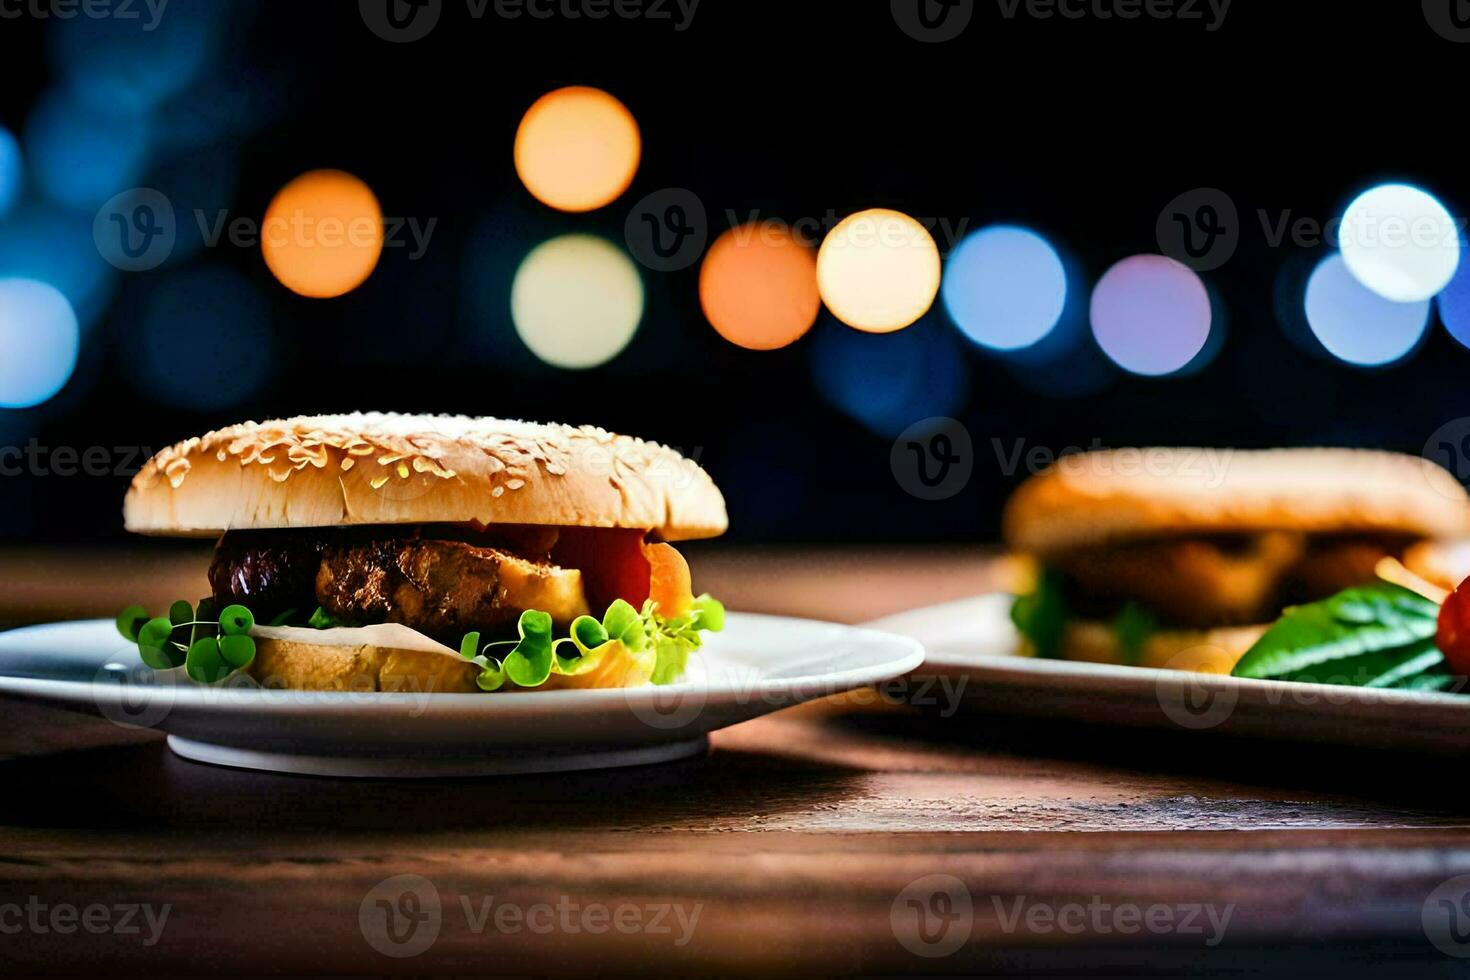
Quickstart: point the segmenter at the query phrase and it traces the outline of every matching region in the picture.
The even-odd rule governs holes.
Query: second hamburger
[[[1020,486],[1009,503],[1003,521],[1007,544],[1035,559],[1037,578],[1012,612],[1029,651],[1040,656],[1161,667],[1228,670],[1287,606],[1322,599],[1343,589],[1373,581],[1380,561],[1392,557],[1434,584],[1451,589],[1464,575],[1462,559],[1449,545],[1470,536],[1470,498],[1451,474],[1424,459],[1390,453],[1341,449],[1223,450],[1154,448],[1113,450],[1068,456]]]

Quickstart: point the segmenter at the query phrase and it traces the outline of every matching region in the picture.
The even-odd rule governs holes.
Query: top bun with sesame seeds
[[[670,448],[594,428],[468,417],[353,414],[243,423],[182,442],[156,454],[134,478],[124,504],[125,525],[131,531],[154,535],[214,537],[231,530],[441,523],[542,525],[643,529],[667,540],[713,537],[728,527],[724,499],[704,469]]]
[[[1396,453],[1356,449],[1314,448],[1255,450],[1183,448],[1126,448],[1071,455],[1021,485],[1009,500],[1003,520],[1005,538],[1013,548],[1042,556],[1167,536],[1288,531],[1319,535],[1366,534],[1401,535],[1412,538],[1470,538],[1470,497],[1452,474],[1428,459]]]

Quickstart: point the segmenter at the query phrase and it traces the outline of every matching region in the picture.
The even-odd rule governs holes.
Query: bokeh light
[[[1409,303],[1392,302],[1366,287],[1351,273],[1342,254],[1334,253],[1323,260],[1309,278],[1305,293],[1305,311],[1307,322],[1314,335],[1331,354],[1343,361],[1360,366],[1381,366],[1401,360],[1415,349],[1427,331],[1431,304],[1428,300]]]
[[[1212,320],[1210,298],[1198,275],[1181,263],[1161,255],[1144,254],[1121,260],[1107,271],[1094,288],[1090,308],[1092,330],[1101,349],[1116,363],[1130,373],[1148,376],[1168,375],[1185,367],[1203,350],[1209,337]]]
[[[26,202],[16,207],[0,228],[0,278],[28,278],[47,283],[66,295],[82,325],[89,324],[104,311],[117,283],[114,271],[104,260],[93,239],[93,214],[65,210],[35,202]]]
[[[569,212],[585,212],[607,205],[621,195],[632,182],[641,158],[641,135],[632,113],[615,97],[597,88],[574,86],[555,90],[537,100],[525,113],[515,136],[514,159],[518,175],[532,195],[550,207]]]
[[[1470,262],[1461,262],[1452,280],[1436,298],[1435,302],[1438,308],[1440,318],[1449,334],[1463,346],[1470,347]]]
[[[10,210],[19,196],[22,182],[23,164],[18,142],[8,130],[0,125],[0,218],[4,217]]]
[[[323,169],[302,174],[280,190],[268,207],[261,227],[261,246],[268,268],[284,286],[305,297],[328,298],[342,295],[362,284],[375,269],[383,248],[383,221],[379,203],[367,185],[356,176],[337,170]]]
[[[820,296],[834,315],[848,325],[867,332],[882,333],[900,330],[915,322],[931,308],[940,286],[941,264],[938,249],[931,235],[918,221],[902,213],[886,209],[870,209],[846,217],[827,235],[818,253],[817,271]]]
[[[149,125],[142,115],[120,110],[103,110],[81,101],[68,91],[54,91],[43,96],[26,122],[24,141],[30,176],[43,194],[56,203],[79,210],[94,211],[112,196],[138,183],[149,157]]]
[[[259,391],[269,379],[275,359],[269,306],[255,287],[240,274],[226,267],[208,266],[183,269],[167,277],[147,301],[138,327],[137,342],[129,357],[130,377],[144,395],[163,404],[198,411],[215,411],[237,405]]]
[[[915,422],[931,417],[955,415],[964,405],[969,393],[970,374],[962,343],[939,316],[929,316],[904,331],[878,335],[847,329],[827,318],[814,330],[811,349],[813,377],[818,390],[831,404],[881,437],[892,439]]]
[[[537,357],[554,366],[576,369],[596,367],[616,357],[632,339],[642,318],[645,298],[642,280],[631,258],[605,239],[593,235],[574,234],[553,238],[532,250],[520,264],[511,288],[512,318],[518,335]]]
[[[1200,374],[1214,362],[1224,348],[1228,333],[1228,309],[1218,291],[1211,284],[1204,284],[1210,302],[1211,318],[1204,345],[1188,363],[1173,374],[1177,377],[1188,377]]]
[[[1349,271],[1363,285],[1387,300],[1399,303],[1411,303],[1430,299],[1449,284],[1460,261],[1459,231],[1452,216],[1438,200],[1424,190],[1405,184],[1386,184],[1372,188],[1355,199],[1344,214],[1339,235],[1341,254]]]
[[[969,235],[956,248],[947,259],[942,288],[943,301],[950,318],[973,342],[991,349],[1009,351],[1030,347],[1045,338],[1061,319],[1067,300],[1067,277],[1060,255],[1043,237],[1027,229],[1011,226],[994,226]]]
[[[50,60],[80,97],[100,110],[146,111],[185,90],[195,81],[204,65],[215,56],[219,22],[232,5],[224,0],[206,3],[182,4],[138,3],[134,9],[137,16],[58,16],[47,36]]]
[[[71,304],[61,292],[48,284],[31,279],[9,278],[0,280],[0,408],[27,408],[47,401],[57,394],[75,371],[80,345],[80,328]]]
[[[708,320],[724,338],[739,346],[754,350],[772,350],[791,344],[804,335],[814,323],[821,307],[816,278],[816,258],[812,250],[793,236],[788,226],[770,221],[748,223],[725,231],[708,250],[700,271],[699,288],[701,304]]]

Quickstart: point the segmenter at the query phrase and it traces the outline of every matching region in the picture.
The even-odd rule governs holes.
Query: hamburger
[[[154,455],[132,481],[123,506],[126,529],[143,534],[216,539],[206,595],[198,604],[179,601],[162,617],[134,605],[119,616],[118,627],[155,669],[181,669],[201,684],[248,676],[261,685],[288,689],[457,692],[624,687],[676,681],[705,631],[721,628],[724,611],[712,597],[693,597],[688,566],[670,542],[717,536],[728,526],[723,497],[699,465],[666,447],[593,428],[462,417],[355,414],[243,423],[179,443]]]
[[[1227,672],[1286,607],[1327,598],[1341,590],[1373,581],[1387,559],[1433,586],[1451,589],[1467,574],[1464,539],[1470,538],[1470,497],[1450,473],[1425,459],[1391,453],[1340,449],[1215,450],[1197,449],[1121,449],[1068,456],[1020,485],[1002,517],[1006,544],[1033,559],[1033,579],[1015,601],[1012,616],[1031,655],[1099,662]]]

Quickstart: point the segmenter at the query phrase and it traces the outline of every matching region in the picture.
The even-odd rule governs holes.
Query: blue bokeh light
[[[14,135],[0,125],[0,219],[4,217],[11,209],[20,195],[23,173],[23,162],[19,144]]]
[[[274,347],[268,305],[254,286],[239,274],[225,267],[201,267],[180,271],[169,278],[146,302],[130,375],[146,395],[168,405],[202,411],[223,409],[239,404],[260,390],[270,377]]]
[[[1359,366],[1383,366],[1402,360],[1415,350],[1427,332],[1431,301],[1398,303],[1385,299],[1358,281],[1353,275],[1340,253],[1333,253],[1319,263],[1307,283],[1304,305],[1307,322],[1314,335],[1332,355],[1342,361]]]
[[[983,347],[1004,351],[1028,348],[1043,340],[1059,322],[1067,303],[1067,276],[1061,257],[1051,244],[1030,229],[1002,225],[985,228],[965,238],[948,257],[941,294],[947,314],[967,337]]]
[[[28,408],[46,402],[58,393],[75,371],[80,345],[80,328],[71,304],[61,292],[48,284],[30,279],[0,279],[0,408]]]
[[[116,281],[114,271],[99,254],[92,237],[92,216],[77,212],[68,212],[48,206],[28,203],[17,208],[0,228],[0,277],[18,277],[35,279],[53,285],[68,298],[81,322],[86,326],[104,310]]]
[[[832,317],[824,316],[815,329],[811,351],[815,386],[830,403],[880,436],[892,439],[915,422],[929,417],[952,415],[963,407],[969,392],[970,371],[961,346],[950,329],[933,312],[906,329],[888,334],[872,334],[846,328]]]
[[[1436,298],[1440,318],[1449,334],[1463,346],[1470,347],[1470,261],[1462,261],[1450,283],[1446,287]]]
[[[129,8],[133,16],[59,18],[48,35],[50,60],[87,104],[105,111],[120,109],[132,112],[147,110],[190,87],[214,53],[221,17],[231,5],[223,0],[210,0],[204,3],[168,4],[138,2]]]
[[[103,111],[80,100],[73,93],[62,90],[44,95],[29,117],[24,136],[31,177],[42,193],[52,201],[70,208],[95,212],[104,202],[121,191],[137,184],[148,160],[148,122],[144,116],[123,111]]]

